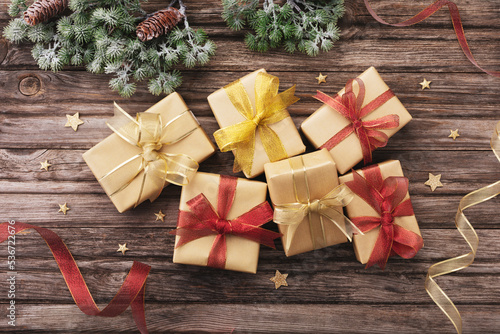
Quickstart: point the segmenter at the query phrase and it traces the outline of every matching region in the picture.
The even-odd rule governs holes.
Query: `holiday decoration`
[[[285,50],[291,53],[297,50],[316,57],[320,51],[329,51],[333,46],[334,42],[338,40],[340,31],[336,23],[344,14],[343,0],[288,0],[282,5],[276,3],[272,0],[264,0],[262,9],[258,9],[259,0],[222,0],[223,8],[222,16],[230,28],[234,30],[239,30],[249,26],[255,33],[248,33],[245,38],[246,44],[251,50],[263,52],[269,49],[283,46]]]
[[[123,254],[121,255],[125,255],[126,251],[130,250],[126,247],[127,245],[127,243],[123,243],[125,244],[119,244],[119,248],[115,251],[120,252]]]
[[[215,52],[215,45],[201,28],[196,30],[190,27],[185,12],[186,8],[181,0],[178,0],[179,9],[174,8],[175,1],[167,8],[148,15],[141,8],[142,0],[125,0],[121,1],[99,0],[94,1],[78,0],[39,0],[27,9],[26,0],[12,0],[8,13],[14,18],[26,9],[25,18],[15,18],[4,29],[4,37],[14,43],[29,42],[34,43],[32,54],[41,69],[57,71],[67,65],[78,66],[85,66],[88,72],[115,74],[109,83],[111,89],[126,97],[130,96],[136,91],[136,82],[148,80],[149,91],[155,95],[172,93],[182,82],[181,73],[173,68],[180,63],[189,68],[206,64]],[[73,12],[67,16],[60,16],[66,4]]]
[[[40,162],[41,166],[40,169],[45,169],[43,170],[48,171],[50,166],[51,166],[53,165],[49,163],[48,160],[44,160],[46,161]]]
[[[432,81],[428,81],[424,78],[422,82],[418,84],[422,85],[421,86],[422,91],[423,90],[427,88],[428,89],[430,89],[430,85]]]
[[[499,195],[500,195],[500,180],[496,182],[467,194],[461,200],[455,218],[455,226],[466,242],[471,251],[465,254],[436,263],[429,267],[425,282],[425,289],[429,295],[450,320],[456,329],[457,333],[462,334],[462,319],[460,314],[455,305],[443,290],[439,286],[434,279],[437,277],[461,270],[465,269],[473,263],[476,255],[479,244],[479,239],[474,229],[464,213],[465,209],[485,202]],[[500,162],[500,122],[498,122],[491,139],[491,147],[496,157]]]
[[[358,77],[348,82],[345,88],[335,96],[331,97],[319,91],[314,97],[325,104],[316,111],[302,123],[301,128],[306,137],[312,142],[315,147],[328,149],[332,155],[340,174],[345,173],[363,159],[365,164],[372,162],[372,151],[387,144],[388,139],[410,121],[412,117],[382,79],[374,67],[371,67]]]
[[[271,281],[275,283],[275,289],[277,289],[281,287],[282,286],[288,286],[288,284],[286,280],[288,276],[288,274],[282,274],[278,271],[280,270],[276,270],[275,276],[271,277],[270,280]]]
[[[78,126],[82,124],[84,124],[84,122],[79,119],[79,112],[78,112],[73,115],[66,115],[67,119],[67,124],[66,122],[65,127],[71,127],[75,132],[78,130]]]
[[[221,152],[232,151],[235,156],[234,172],[243,171],[246,177],[253,178],[263,172],[265,163],[281,160],[305,152],[305,147],[295,126],[286,108],[298,100],[295,95],[295,86],[283,92],[278,94],[279,81],[277,77],[267,74],[263,68],[241,78],[227,85],[208,96],[208,101],[221,129],[213,133]]]
[[[266,199],[267,185],[261,182],[198,172],[189,185],[183,187],[180,201],[179,214],[177,229],[171,232],[176,235],[173,262],[253,273],[256,273],[259,253],[260,243],[275,249],[274,240],[281,234],[260,228],[262,225],[272,220],[273,211]]]
[[[458,129],[455,130],[453,131],[454,130],[450,130],[450,135],[447,137],[452,138],[453,138],[454,141],[457,140],[455,139],[461,135],[458,133]]]
[[[59,205],[59,209],[58,212],[62,212],[65,216],[67,213],[67,211],[71,210],[70,209],[67,205],[66,201],[65,203],[61,205],[62,204],[57,204]]]
[[[353,195],[346,186],[339,186],[335,163],[327,150],[322,150],[273,163],[269,163],[264,166],[271,199],[274,206],[274,220],[279,226],[282,237],[282,243],[286,255],[290,256],[341,243],[351,240],[353,231],[360,232],[344,215],[342,207],[347,205],[352,199]]]
[[[326,79],[328,75],[322,75],[322,73],[319,73],[319,76],[315,78],[318,80],[318,84],[325,83],[326,83]]]
[[[431,173],[429,173],[429,178],[424,184],[428,186],[430,186],[432,192],[434,192],[435,191],[437,187],[443,187],[443,185],[440,181],[441,175],[442,174],[434,175]]]
[[[346,207],[349,218],[365,235],[354,235],[353,242],[357,259],[368,268],[375,264],[384,269],[389,257],[398,255],[406,259],[412,258],[423,246],[423,240],[413,210],[408,191],[409,180],[405,178],[399,161],[392,160],[355,171],[339,178],[341,183],[345,184],[356,196]]]
[[[107,306],[102,311],[98,308],[86,284],[74,259],[67,247],[57,234],[47,229],[15,221],[10,221],[5,223],[0,224],[0,243],[8,240],[11,241],[12,237],[28,229],[34,229],[42,237],[49,247],[59,268],[73,299],[82,312],[89,316],[115,317],[123,313],[130,305],[132,310],[132,314],[137,327],[142,334],[148,334],[144,310],[144,306],[145,284],[151,267],[142,263],[134,261],[132,266],[119,291]]]
[[[156,217],[155,221],[161,220],[159,221],[164,222],[165,213],[164,215],[163,212],[161,210],[157,213],[154,213],[154,214]]]
[[[215,149],[212,143],[178,93],[172,93],[146,111],[138,114],[135,120],[115,103],[115,116],[106,122],[114,133],[83,154],[83,158],[120,213],[136,206],[147,199],[154,201],[169,182],[182,186],[191,180],[198,167],[198,163],[204,160],[214,153]]]

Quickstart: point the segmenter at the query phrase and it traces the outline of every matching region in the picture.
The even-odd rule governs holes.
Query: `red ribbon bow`
[[[67,247],[57,234],[47,229],[19,222],[12,224],[3,222],[0,226],[0,244],[14,235],[27,229],[35,229],[45,241],[49,247],[53,255],[64,278],[70,292],[76,304],[85,315],[108,317],[116,317],[125,311],[130,304],[132,310],[132,314],[137,327],[142,334],[148,333],[145,317],[144,308],[144,297],[146,280],[151,267],[142,263],[134,261],[132,266],[127,276],[120,289],[113,299],[103,310],[99,310],[84,280],[76,263]]]
[[[217,211],[215,211],[211,204],[202,193],[187,202],[191,211],[179,211],[178,224],[178,228],[170,233],[180,236],[176,248],[194,240],[210,235],[216,235],[208,259],[207,266],[221,269],[225,269],[226,257],[226,236],[228,234],[245,238],[275,249],[274,240],[282,234],[263,229],[259,227],[273,219],[273,210],[267,201],[263,202],[244,214],[232,220],[227,220],[227,215],[232,206],[236,192],[237,178],[226,176],[221,176],[218,192],[217,207]]]
[[[386,146],[388,139],[387,135],[377,129],[391,129],[399,126],[399,116],[395,114],[391,114],[374,120],[364,121],[361,119],[387,102],[390,98],[394,97],[394,93],[389,89],[362,108],[365,95],[365,86],[363,80],[359,78],[355,78],[348,81],[345,87],[345,93],[341,96],[337,95],[332,97],[320,91],[313,97],[334,109],[351,122],[320,147],[330,150],[354,132],[359,139],[363,154],[363,159],[365,164],[372,161],[372,151],[377,148]],[[358,83],[359,87],[358,96],[354,93],[352,84],[354,80]]]
[[[353,170],[353,181],[346,182],[346,185],[356,194],[371,206],[381,217],[365,216],[351,218],[351,221],[363,232],[368,232],[380,226],[379,234],[369,260],[366,266],[368,268],[377,263],[381,269],[384,269],[389,256],[398,255],[406,259],[414,257],[419,250],[423,247],[423,240],[421,236],[394,223],[394,218],[397,217],[414,215],[410,198],[403,201],[408,191],[409,180],[404,177],[389,177],[383,180],[379,165],[375,165],[363,169],[365,178]]]

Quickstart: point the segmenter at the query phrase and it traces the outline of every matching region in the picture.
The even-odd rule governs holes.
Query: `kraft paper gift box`
[[[190,201],[201,194],[209,201],[214,211],[218,210],[219,189],[224,177],[236,182],[234,200],[225,218],[229,221],[249,212],[257,206],[264,206],[269,219],[265,222],[272,220],[272,209],[266,200],[267,190],[267,184],[263,182],[231,177],[222,176],[217,174],[198,172],[190,183],[182,188],[179,210],[185,212],[191,212]],[[260,247],[260,243],[240,236],[225,234],[226,248],[226,260],[223,269],[251,273],[256,273],[257,269]],[[207,266],[209,258],[217,233],[196,238],[179,246],[180,236],[176,234],[173,262],[190,265]],[[274,239],[280,236],[279,233],[265,230]],[[178,227],[172,234],[181,229],[182,224],[178,221]],[[179,214],[179,221],[183,219]]]
[[[363,264],[368,263],[371,255],[380,233],[381,228],[380,226],[370,231],[366,232],[362,235],[354,235],[353,242],[356,258]],[[346,207],[347,214],[352,221],[357,217],[382,217],[379,213],[363,199],[356,194],[352,201]],[[418,251],[423,245],[419,228],[416,218],[412,209],[410,215],[397,216],[393,218],[393,224],[397,225],[410,232],[410,234],[414,233],[413,237],[417,239],[416,244],[412,246]],[[404,177],[400,162],[396,160],[391,160],[355,171],[366,179],[367,170],[378,167],[383,180],[385,180],[389,177],[393,176],[398,177]],[[340,183],[346,183],[353,180],[353,172],[339,177]],[[400,203],[410,199],[408,191],[406,191],[406,194]],[[381,208],[385,205],[381,203]]]
[[[144,173],[143,171],[136,176],[140,163],[139,159],[111,173],[115,168],[129,159],[143,152],[141,148],[135,146],[121,138],[118,134],[113,133],[83,154],[83,158],[119,212],[124,212],[147,199],[154,200],[158,194],[158,190],[149,182],[145,183],[140,199],[138,199]],[[185,103],[181,96],[177,93],[172,93],[148,109],[145,113],[155,113],[160,115],[162,123],[166,124],[171,121],[173,126],[169,127],[169,138],[177,138],[189,133],[186,137],[170,145],[163,145],[159,151],[164,153],[185,155],[198,162],[202,162],[215,152],[215,148],[211,141]],[[117,188],[122,190],[116,192]],[[132,178],[134,179],[127,185]]]
[[[347,126],[353,123],[338,112],[325,103],[301,124],[301,130],[307,138],[316,148],[320,148],[335,135],[342,131]],[[353,132],[335,146],[329,150],[336,164],[340,174],[344,174],[358,163],[363,160],[363,153],[360,140],[357,135]],[[389,137],[392,136],[411,120],[411,116],[396,96],[393,96],[379,107],[360,119],[364,122],[376,120],[389,115],[397,115],[399,119],[399,125],[392,128],[382,128],[376,129]],[[372,101],[390,89],[380,76],[374,66],[370,68],[357,77],[364,82],[365,88],[365,96],[362,104],[362,108],[366,107]],[[355,80],[353,83],[353,91],[357,96],[359,93],[359,85]],[[345,93],[345,87],[337,94],[341,96]]]
[[[290,203],[306,203],[321,199],[339,185],[335,163],[326,149],[272,163],[265,164],[265,172],[269,188],[271,200],[274,206]],[[347,238],[329,219],[323,219],[325,239],[323,237],[319,213],[311,213],[311,221],[307,214],[299,224],[295,232],[291,232],[293,228],[288,225],[278,224],[282,237],[282,242],[286,256],[290,256],[341,243],[348,242]],[[338,223],[345,228],[343,219]],[[342,212],[342,206],[336,208]]]
[[[245,121],[246,119],[233,104],[225,89],[221,88],[208,96],[208,101],[215,117],[220,127],[223,128]],[[305,148],[299,133],[291,117],[289,116],[275,123],[269,125],[269,128],[275,132],[281,141],[287,155],[285,158],[294,156],[304,152]],[[264,165],[270,161],[262,143],[260,131],[258,129],[255,133],[255,148],[251,170],[248,171],[243,168],[244,175],[248,178],[252,178],[264,172]],[[256,89],[255,85],[257,77],[260,73],[266,73],[265,69],[260,69],[239,79],[243,86],[251,102],[253,115],[255,116],[256,104]],[[235,83],[234,82],[226,86],[227,87]]]

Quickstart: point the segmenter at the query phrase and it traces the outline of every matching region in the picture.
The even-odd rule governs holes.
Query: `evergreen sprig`
[[[69,15],[60,17],[50,21],[33,26],[28,25],[22,18],[15,18],[4,28],[3,35],[10,41],[14,43],[29,42],[34,43],[32,55],[42,70],[60,71],[66,65],[85,66],[88,72],[115,74],[109,83],[110,88],[123,96],[128,97],[135,93],[137,82],[148,80],[149,91],[155,95],[172,93],[182,82],[181,72],[173,68],[180,64],[188,68],[200,65],[205,65],[215,53],[215,43],[211,41],[202,29],[196,30],[190,27],[187,18],[171,32],[150,41],[142,42],[137,38],[135,31],[137,24],[145,18],[146,14],[139,5],[145,0],[70,0],[69,7],[73,12]],[[28,7],[25,0],[11,0],[8,13],[14,17],[19,16]],[[185,14],[185,6],[179,1],[181,13]]]
[[[222,0],[223,8],[222,17],[231,29],[238,30],[247,27],[251,28],[254,32],[246,34],[245,41],[250,50],[264,52],[272,48],[283,46],[286,51],[292,53],[298,50],[312,56],[316,56],[320,51],[328,51],[332,48],[334,43],[339,37],[339,30],[337,23],[344,13],[344,0],[288,0],[283,5],[275,4],[273,0],[264,0],[262,8],[258,9],[260,0]]]

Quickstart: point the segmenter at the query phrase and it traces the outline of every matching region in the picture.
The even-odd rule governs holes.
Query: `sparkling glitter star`
[[[443,187],[443,185],[440,181],[441,175],[442,174],[434,175],[431,173],[429,173],[429,178],[425,183],[425,185],[430,186],[431,190],[432,191],[436,191],[434,190],[438,187]]]
[[[58,212],[62,212],[65,216],[67,213],[67,211],[71,210],[70,209],[67,205],[66,201],[63,205],[59,204],[60,210],[59,208]]]
[[[154,214],[156,217],[155,221],[162,220],[160,221],[164,222],[165,213],[164,215],[161,210],[157,213],[154,213]]]
[[[129,250],[126,246],[128,244],[126,243],[122,244],[124,245],[120,244],[119,245],[119,250],[118,248],[117,252],[122,252],[122,255],[125,255],[125,252]]]
[[[318,77],[315,78],[318,80],[318,84],[325,83],[326,83],[326,79],[328,75],[323,75],[320,73]]]
[[[288,284],[286,280],[288,275],[289,274],[281,274],[277,269],[275,275],[275,276],[269,279],[275,283],[275,289],[277,289],[282,286],[288,286]]]
[[[455,139],[461,135],[458,133],[458,129],[454,130],[455,131],[451,130],[450,131],[450,135],[447,137],[453,138],[453,140],[457,140]]]
[[[76,130],[77,132],[79,124],[80,125],[85,123],[79,119],[79,111],[72,116],[70,115],[66,115],[67,119],[67,124],[66,122],[65,127],[71,127],[75,132]]]
[[[48,160],[44,160],[46,161],[40,162],[41,166],[40,169],[45,169],[47,172],[48,170],[51,165],[52,164],[48,163]]]
[[[422,85],[422,90],[426,89],[424,88],[430,89],[430,85],[432,81],[428,81],[424,78],[423,82],[420,83],[421,87]]]

